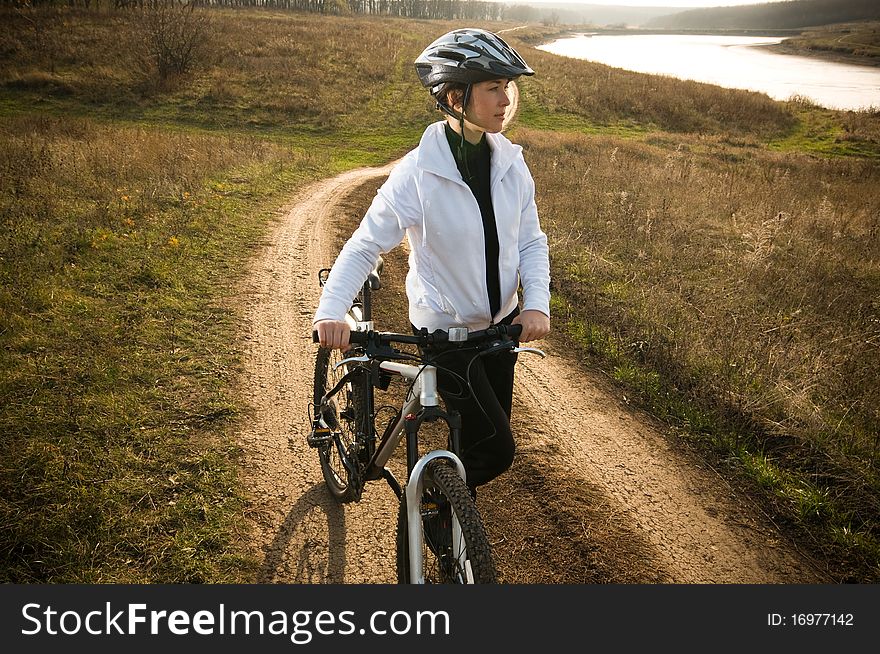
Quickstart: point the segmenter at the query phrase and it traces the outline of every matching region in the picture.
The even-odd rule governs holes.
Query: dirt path
[[[821,580],[810,564],[776,533],[744,497],[664,436],[651,419],[628,407],[619,392],[569,360],[559,338],[537,344],[548,352],[548,358],[520,357],[513,424],[518,436],[518,458],[513,470],[480,492],[480,502],[498,558],[502,580],[519,583],[669,582],[676,583],[808,583]],[[253,415],[239,438],[244,451],[244,480],[251,492],[249,512],[256,547],[264,559],[258,582],[311,583],[393,583],[396,498],[383,482],[369,485],[360,504],[338,506],[324,489],[316,454],[305,445],[309,422],[305,407],[311,394],[315,346],[311,343],[311,320],[318,298],[317,269],[331,265],[340,243],[353,229],[340,216],[361,214],[390,167],[355,170],[308,187],[285,209],[253,270],[246,288],[248,330],[244,337],[245,356],[244,393]],[[396,280],[389,280],[399,306],[404,260],[398,253]]]
[[[616,507],[618,517],[644,536],[654,559],[653,565],[673,583],[783,583],[814,578],[803,560],[779,539],[729,485],[710,469],[698,467],[695,459],[675,449],[649,419],[626,406],[615,393],[566,361],[565,354],[546,342],[547,359],[525,358],[518,368],[516,390],[521,410],[528,413],[533,424],[544,424],[527,438],[528,447],[543,452],[542,462],[560,476],[583,480],[599,487],[611,505]],[[567,414],[564,420],[541,420],[542,407],[565,407]]]
[[[317,270],[332,263],[332,230],[327,230],[337,202],[347,191],[369,178],[388,174],[390,168],[353,171],[306,188],[285,211],[255,267],[246,290],[248,330],[245,340],[245,393],[254,414],[240,437],[245,453],[244,476],[252,492],[250,512],[257,549],[265,554],[258,582],[320,583],[327,582],[362,583],[394,583],[394,494],[386,487],[373,487],[360,504],[341,507],[325,492],[316,454],[304,444],[309,425],[306,406],[311,394],[315,347],[311,341],[311,318],[318,299]]]

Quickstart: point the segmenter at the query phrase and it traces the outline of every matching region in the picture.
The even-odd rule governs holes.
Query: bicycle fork
[[[407,517],[410,582],[414,584],[424,584],[423,564],[424,560],[423,552],[424,540],[422,525],[421,500],[424,487],[423,479],[425,468],[432,460],[439,458],[452,460],[463,480],[465,476],[464,465],[455,454],[447,450],[435,450],[426,454],[417,461],[411,473],[405,489]],[[456,561],[460,561],[462,552],[462,530],[456,513],[453,509],[451,513],[452,541],[453,555]],[[473,583],[473,575],[469,560],[465,560],[464,567],[468,583]]]
[[[418,456],[418,443],[417,434],[422,421],[440,418],[444,419],[450,428],[453,449],[458,449],[460,429],[460,416],[456,413],[449,415],[442,411],[436,405],[423,408],[418,415],[409,414],[405,417],[404,422],[407,439],[407,458],[410,471],[404,492],[406,501],[410,582],[414,584],[424,584],[423,563],[424,532],[422,526],[422,509],[421,502],[424,490],[424,476],[427,465],[435,459],[447,459],[454,464],[461,479],[466,482],[466,473],[463,462],[456,454],[448,450],[432,450],[416,460]],[[461,526],[456,513],[453,509],[451,515],[452,545],[452,553],[456,561],[461,561],[463,540]],[[473,583],[473,576],[470,561],[466,559],[463,566],[467,583]]]

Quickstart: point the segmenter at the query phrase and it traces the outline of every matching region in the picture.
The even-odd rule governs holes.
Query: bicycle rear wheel
[[[421,501],[423,540],[423,573],[426,583],[466,584],[471,583],[496,583],[496,572],[489,542],[482,520],[466,486],[456,470],[447,460],[435,459],[425,467],[423,495]],[[397,574],[399,583],[410,583],[408,528],[406,497],[405,493],[400,502],[397,531]],[[451,517],[454,512],[461,527],[458,558],[454,555],[452,523]]]
[[[363,478],[346,467],[344,459],[349,461],[359,471],[361,464],[361,454],[366,446],[370,419],[366,410],[366,390],[361,379],[355,379],[334,396],[323,412],[322,417],[332,432],[332,439],[326,444],[317,448],[323,477],[330,492],[337,501],[345,503],[359,500],[364,484]],[[339,351],[321,347],[317,353],[314,377],[314,403],[317,408],[324,394],[335,386],[347,372],[347,365],[335,370],[336,364],[346,356]]]

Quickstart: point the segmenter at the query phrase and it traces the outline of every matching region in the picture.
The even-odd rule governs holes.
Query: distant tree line
[[[329,14],[348,14],[383,15],[422,19],[465,20],[500,20],[505,17],[506,7],[503,3],[480,0],[0,0],[2,5],[25,6],[53,5],[88,8],[111,7],[117,8],[166,6],[171,5],[187,5],[207,7],[241,7],[299,11]]]
[[[731,7],[719,7],[690,10],[656,18],[646,22],[645,27],[672,29],[792,29],[866,20],[880,20],[880,0],[792,0],[790,1]]]
[[[471,19],[498,20],[502,17],[504,6],[499,3],[480,0],[194,0],[196,4],[207,6],[230,7],[261,7],[274,9],[295,10],[319,13],[342,14],[349,13],[371,15],[386,15],[410,18],[431,19]]]

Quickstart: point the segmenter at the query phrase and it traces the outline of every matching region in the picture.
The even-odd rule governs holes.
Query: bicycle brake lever
[[[514,353],[526,353],[537,354],[542,358],[546,358],[546,353],[536,348],[526,347],[516,347],[511,350]]]
[[[370,358],[364,354],[360,356],[354,357],[344,359],[338,363],[334,366],[334,370],[336,370],[340,367],[348,363],[357,362],[369,362]]]

